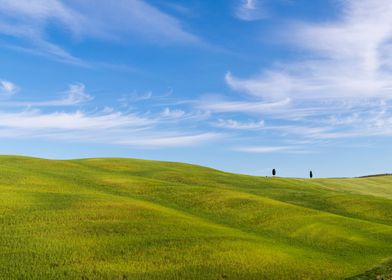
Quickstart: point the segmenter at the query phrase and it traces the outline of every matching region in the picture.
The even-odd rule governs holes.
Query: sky
[[[24,1],[0,0],[0,154],[15,154],[57,159],[96,157],[125,157],[184,162],[203,165],[231,172],[265,176],[275,167],[279,176],[306,177],[311,169],[315,177],[356,176],[379,173],[392,173],[392,1],[388,0],[149,0],[28,0]]]

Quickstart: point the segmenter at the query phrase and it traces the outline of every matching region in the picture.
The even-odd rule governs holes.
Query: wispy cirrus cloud
[[[5,47],[10,47],[22,51],[28,52],[39,55],[52,57],[57,60],[75,64],[84,64],[81,60],[73,56],[63,48],[53,43],[47,38],[46,29],[51,22],[58,22],[67,29],[71,33],[77,32],[82,20],[82,16],[68,7],[60,1],[56,0],[35,0],[26,2],[22,1],[0,0],[0,34],[17,39],[19,41],[12,45],[5,45]]]
[[[249,21],[259,20],[264,18],[266,17],[266,13],[261,4],[260,0],[240,0],[236,6],[234,12],[234,16],[240,20]]]
[[[284,42],[290,44],[291,49],[300,49],[302,59],[277,63],[248,78],[239,77],[229,72],[224,76],[227,84],[234,92],[242,93],[235,99],[210,99],[202,105],[216,112],[247,114],[261,114],[266,121],[264,129],[295,138],[300,137],[315,139],[333,139],[346,137],[389,136],[392,128],[392,24],[392,2],[385,0],[377,1],[366,0],[360,1],[349,0],[341,2],[342,13],[338,20],[320,23],[296,22],[287,27],[288,32],[281,36]]]
[[[0,97],[7,97],[12,95],[16,93],[19,89],[19,87],[13,83],[7,80],[0,80]]]
[[[119,113],[114,113],[95,115],[88,115],[82,111],[70,112],[71,113],[57,111],[50,113],[44,113],[39,110],[29,110],[13,113],[0,112],[0,127],[5,128],[24,129],[33,131],[50,129],[51,130],[84,130],[97,129],[101,130],[122,127],[139,127],[151,124],[154,121],[152,120],[134,115],[126,115]]]
[[[112,107],[105,106],[102,110],[94,109],[92,112],[81,108],[94,98],[86,92],[85,84],[72,84],[65,93],[65,97],[55,100],[24,102],[14,102],[0,103],[0,107],[8,109],[6,111],[0,109],[0,135],[4,137],[28,139],[32,138],[82,142],[121,145],[143,149],[184,147],[205,144],[224,138],[225,134],[216,132],[207,132],[192,125],[186,128],[189,123],[196,119],[204,118],[205,116],[198,112],[186,112],[182,110],[166,108],[162,111],[154,111],[140,112],[141,110],[122,112]],[[78,105],[78,110],[73,109],[73,105]],[[177,130],[181,122],[181,131]]]
[[[4,112],[0,111],[0,134],[4,137],[16,137],[50,139],[81,142],[122,145],[140,148],[184,147],[204,144],[212,142],[225,137],[223,133],[205,132],[188,130],[177,131],[175,127],[172,127],[163,120],[154,116],[143,115],[136,113],[107,112],[97,113],[87,113],[79,110],[72,112],[56,111],[47,113],[37,109],[14,112]]]
[[[308,51],[308,57],[299,62],[287,63],[275,68],[265,70],[259,75],[246,79],[237,78],[230,73],[226,74],[226,80],[231,88],[264,98],[283,98],[288,97],[294,99],[308,100],[331,99],[386,97],[392,92],[391,72],[392,68],[391,60],[386,58],[390,57],[392,33],[392,3],[388,1],[375,2],[370,0],[360,1],[344,1],[342,17],[339,21],[319,24],[298,23],[292,26],[286,36],[287,41],[304,50]]]
[[[182,23],[176,18],[141,0],[120,0],[113,2],[102,0],[94,1],[94,5],[86,1],[62,0],[38,0],[26,1],[0,0],[0,35],[12,37],[18,40],[12,45],[2,45],[18,50],[49,57],[59,61],[80,65],[89,66],[83,60],[74,56],[63,47],[51,41],[47,29],[56,22],[56,28],[61,26],[64,32],[69,33],[71,38],[91,38],[121,42],[132,40],[137,37],[147,41],[172,44],[193,44],[201,41],[197,36],[185,30]]]
[[[78,26],[78,35],[92,36],[104,39],[111,39],[123,41],[125,39],[131,39],[134,34],[138,35],[145,39],[155,42],[176,43],[196,43],[200,41],[198,37],[190,32],[185,30],[182,23],[176,18],[163,12],[157,8],[143,0],[120,0],[113,2],[102,0],[95,1],[93,6],[89,2],[74,0],[68,0],[69,7],[76,11],[83,16],[82,26]]]
[[[246,130],[256,130],[264,128],[265,124],[264,121],[260,121],[256,122],[252,121],[246,122],[242,122],[237,120],[229,119],[218,119],[218,121],[214,123],[213,124],[218,127],[223,128],[229,129]]]
[[[161,112],[161,115],[166,118],[176,118],[174,119],[180,118],[184,118],[182,117],[186,116],[186,112],[184,110],[178,109],[171,109],[167,107]]]
[[[252,153],[306,153],[306,151],[299,147],[291,146],[251,146],[247,147],[238,147],[233,149],[233,150],[241,152]]]
[[[148,148],[165,147],[182,147],[199,145],[205,143],[209,143],[223,138],[225,136],[221,133],[203,132],[205,133],[187,134],[182,133],[172,134],[158,134],[154,133],[146,135],[133,139],[126,140],[122,140],[115,142],[118,144],[128,145],[132,146]]]
[[[55,107],[72,106],[88,102],[93,100],[93,96],[92,96],[86,92],[85,85],[81,83],[76,83],[78,84],[73,84],[69,85],[69,89],[61,94],[65,96],[60,98],[51,100],[37,101],[9,101],[0,103],[0,107]]]
[[[229,100],[225,99],[220,96],[208,96],[208,95],[201,98],[195,103],[198,108],[202,108],[217,113],[228,113],[232,112],[243,113],[273,113],[280,109],[284,110],[286,108],[290,105],[290,99],[288,98],[281,100],[269,102],[265,102],[259,99],[247,100],[239,99],[233,100]]]

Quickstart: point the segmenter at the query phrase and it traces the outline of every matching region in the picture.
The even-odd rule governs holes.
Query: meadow
[[[233,174],[199,166],[177,163],[127,159],[109,159],[51,160],[11,156],[0,156],[0,279],[382,279],[392,279],[392,176],[331,179],[304,179],[260,177]]]

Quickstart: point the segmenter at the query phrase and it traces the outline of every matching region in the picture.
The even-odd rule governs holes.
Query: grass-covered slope
[[[360,274],[386,262],[392,257],[392,176],[351,179],[291,179],[256,177],[231,174],[193,165],[126,159],[93,159],[58,161],[19,157],[1,156],[0,161],[0,279],[269,279],[342,279]]]

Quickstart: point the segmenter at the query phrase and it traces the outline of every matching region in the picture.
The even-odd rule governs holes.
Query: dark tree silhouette
[[[272,171],[272,175],[275,176],[276,174],[276,170],[274,168]]]
[[[313,172],[311,170],[309,175],[311,179],[312,177],[313,179]]]

